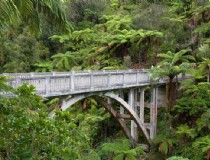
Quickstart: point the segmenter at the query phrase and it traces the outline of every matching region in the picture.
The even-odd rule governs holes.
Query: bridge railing
[[[150,84],[150,73],[142,70],[114,70],[110,71],[84,71],[58,72],[36,73],[10,73],[12,74],[5,73],[1,75],[8,77],[8,84],[16,88],[26,82],[36,87],[36,92],[40,95],[46,97],[75,94],[90,92],[104,91],[108,90],[128,88],[133,87],[142,86]]]

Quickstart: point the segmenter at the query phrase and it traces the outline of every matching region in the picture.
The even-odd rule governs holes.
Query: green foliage
[[[67,51],[65,54],[59,53],[56,54],[51,57],[53,60],[52,65],[54,65],[56,70],[61,71],[67,71],[71,69],[74,65],[76,65],[75,57],[71,52]]]
[[[194,61],[195,60],[193,56],[189,55],[185,55],[191,50],[182,50],[176,53],[172,53],[174,52],[169,51],[166,53],[161,54],[163,53],[157,55],[157,57],[159,57],[163,59],[160,63],[158,63],[156,68],[154,69],[153,73],[153,77],[166,77],[166,76],[172,79],[176,76],[181,73],[186,73],[189,68],[193,67],[193,64],[190,64],[190,61]]]
[[[0,92],[8,92],[13,90],[12,87],[5,84],[7,79],[6,77],[2,76],[0,76]]]
[[[181,153],[184,157],[188,157],[194,159],[203,159],[204,157],[207,153],[203,154],[201,154],[205,152],[202,152],[199,146],[199,141],[205,140],[207,138],[208,140],[208,136],[210,131],[209,121],[210,119],[209,108],[210,108],[209,104],[210,96],[209,87],[209,83],[205,82],[201,82],[201,83],[188,84],[184,87],[182,87],[183,91],[183,94],[181,98],[177,101],[177,105],[174,106],[173,115],[174,113],[174,121],[176,121],[175,125],[178,125],[176,133],[181,139],[176,152]],[[182,150],[179,149],[184,145],[184,149]],[[203,142],[204,146],[209,142]],[[191,152],[192,149],[196,150],[194,151],[196,152]]]
[[[133,10],[132,16],[135,27],[135,28],[139,29],[143,28],[144,29],[157,30],[162,32],[163,34],[163,41],[161,42],[154,42],[159,44],[154,51],[155,52],[166,52],[169,50],[173,51],[181,50],[188,47],[191,47],[190,44],[191,43],[190,30],[187,26],[187,21],[183,20],[183,15],[179,13],[178,15],[176,11],[175,12],[176,8],[181,8],[181,1],[164,1],[161,3],[149,3],[144,1],[137,6],[137,9]],[[156,49],[158,48],[159,50]]]
[[[183,136],[182,135],[190,138],[194,138],[196,136],[195,133],[195,129],[191,128],[190,129],[188,125],[182,125],[178,127],[177,128],[176,134]]]
[[[34,65],[36,69],[35,72],[49,72],[53,71],[53,67],[52,62],[48,61],[44,62],[36,62]]]
[[[195,116],[199,115],[204,112],[210,107],[209,104],[210,95],[209,90],[209,84],[207,83],[200,83],[197,85],[191,85],[186,88],[181,98],[177,101],[177,105],[175,106],[174,107],[174,111],[178,114],[183,114],[186,116]],[[189,100],[190,98],[190,102]]]
[[[173,157],[168,158],[165,160],[190,160],[187,158],[185,158],[177,156],[173,156]]]
[[[118,9],[120,7],[120,3],[119,0],[111,0],[110,3],[111,1],[110,5],[112,8],[114,10]]]
[[[166,157],[171,153],[174,147],[174,145],[176,142],[176,141],[175,137],[171,138],[167,135],[159,134],[153,141],[153,145],[154,145],[158,146],[155,148],[158,148],[158,152],[159,152]]]
[[[201,72],[207,75],[207,82],[210,82],[210,59],[208,58],[203,58],[203,59],[202,63],[201,61],[198,67]]]
[[[30,0],[20,1],[10,0],[8,1],[1,1],[0,4],[0,19],[1,25],[19,23],[23,21],[28,24],[32,31],[36,33],[40,30],[40,13],[51,19],[55,19],[51,22],[59,26],[64,30],[66,30],[70,29],[64,13],[63,11],[61,2],[58,0],[49,0],[45,1],[41,0],[41,1]]]
[[[194,149],[195,148],[199,148],[202,152],[203,153],[207,154],[207,151],[210,150],[210,136],[208,136],[210,135],[206,136],[196,140],[193,144]]]
[[[198,52],[196,56],[199,61],[201,61],[203,57],[204,58],[210,58],[210,54],[208,53],[210,53],[210,49],[208,44],[204,42],[203,41],[203,45],[202,43],[198,49],[199,52]]]
[[[6,72],[28,72],[32,71],[34,67],[32,66],[34,65],[36,61],[40,61],[41,59],[45,60],[48,59],[49,55],[49,49],[44,46],[43,42],[38,40],[35,36],[28,32],[28,28],[27,27],[20,31],[16,30],[12,30],[4,31],[5,35],[2,45],[2,50],[0,50],[0,54],[1,54],[4,61],[0,64],[2,69]],[[5,39],[7,38],[6,34],[10,34],[10,39]]]
[[[210,23],[205,23],[201,25],[194,30],[194,32],[199,34],[200,35],[204,35],[202,34],[206,33],[210,31]]]
[[[198,131],[201,132],[203,129],[206,133],[207,130],[207,133],[209,129],[210,131],[210,109],[208,108],[206,112],[204,112],[196,122]]]
[[[79,57],[84,61],[79,61],[78,64],[82,65],[82,68],[91,68],[102,69],[120,69],[119,63],[122,62],[123,57],[129,55],[127,54],[134,55],[136,54],[129,53],[129,48],[135,46],[131,46],[131,44],[136,44],[135,47],[140,45],[144,39],[149,39],[149,38],[153,39],[162,37],[162,33],[157,31],[142,30],[133,30],[131,18],[129,15],[123,16],[125,15],[105,15],[101,17],[103,23],[95,25],[94,28],[87,28],[78,31],[74,31],[69,37],[69,43],[65,43],[67,49],[72,51],[75,57]],[[67,36],[53,36],[52,39],[57,39],[61,40],[63,37],[67,38]],[[119,59],[116,66],[115,64],[116,58],[120,58]]]
[[[100,16],[104,13],[102,12],[105,11],[109,8],[109,1],[107,0],[97,0],[99,1],[94,0],[90,0],[86,1],[82,0],[72,1],[73,0],[66,2],[66,10],[67,18],[71,21],[79,28],[86,28],[91,27],[95,24],[99,23]]]
[[[163,19],[166,17],[166,13],[168,18],[170,16],[166,11],[168,7],[169,6],[167,6],[163,4],[157,4],[144,2],[140,4],[139,4],[135,10],[133,10],[132,15],[132,17],[135,28],[143,29],[158,30],[160,31],[162,28],[163,27],[167,25],[167,21]]]
[[[97,129],[96,123],[103,120],[107,117],[99,116],[104,114],[104,110],[98,110],[93,106],[88,114],[78,114],[75,118],[75,113],[73,114],[69,112],[56,111],[56,115],[55,118],[50,118],[48,114],[46,106],[41,97],[35,94],[35,88],[26,84],[14,90],[10,90],[17,96],[10,98],[1,97],[0,106],[0,138],[1,142],[0,147],[0,157],[4,159],[28,159],[32,158],[39,159],[68,159],[70,157],[74,159],[85,159],[89,156],[93,158],[99,157],[95,151],[91,147],[92,138]],[[5,80],[2,77],[1,82],[2,91],[7,91],[10,89],[4,83]],[[53,101],[49,104],[55,103]]]
[[[110,143],[105,143],[103,144],[101,150],[110,153],[110,152],[115,154],[114,155],[113,159],[116,160],[121,160],[125,159],[132,160],[137,160],[137,156],[143,154],[144,154],[144,152],[142,148],[143,147],[138,147],[131,149],[131,144],[129,140],[127,139],[124,139],[120,140],[115,140],[114,142]]]
[[[167,86],[168,84],[167,93],[167,97],[168,113],[168,117],[169,125],[171,125],[170,122],[171,124],[170,116],[172,107],[175,105],[176,99],[176,91],[177,93],[176,85],[174,82],[175,77],[176,77],[181,73],[185,73],[189,70],[193,68],[196,65],[190,62],[195,60],[193,56],[189,55],[185,55],[191,50],[185,49],[187,50],[182,50],[178,52],[174,53],[170,51],[169,51],[166,53],[161,53],[156,56],[162,58],[162,61],[157,64],[157,66],[152,69],[152,75],[153,79],[158,77],[159,78],[168,78],[168,81]]]

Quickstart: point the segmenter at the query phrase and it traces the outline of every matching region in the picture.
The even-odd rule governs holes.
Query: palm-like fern
[[[198,148],[200,148],[203,154],[204,153],[208,155],[206,156],[210,155],[210,136],[209,135],[204,137],[203,137],[199,139],[194,142],[193,147]],[[207,159],[210,158],[209,156]]]
[[[120,61],[125,56],[129,55],[129,47],[139,47],[143,40],[152,39],[157,39],[163,36],[162,32],[156,31],[152,31],[140,29],[141,30],[135,30],[132,25],[132,20],[130,15],[111,15],[107,16],[103,16],[102,18],[105,22],[96,25],[92,28],[85,28],[85,29],[72,32],[72,34],[67,36],[53,36],[52,39],[59,39],[62,43],[67,40],[69,40],[68,48],[71,48],[72,51],[78,55],[83,58],[82,66],[91,68],[104,69],[113,67],[113,65],[107,63],[103,63],[111,57],[119,57]]]
[[[131,16],[117,15],[114,15],[110,16],[103,16],[103,17],[106,21],[105,23],[97,25],[96,28],[97,31],[103,31],[105,32],[100,32],[101,34],[100,38],[97,40],[102,44],[101,46],[97,48],[96,52],[102,53],[103,52],[108,50],[111,54],[112,53],[116,52],[119,48],[125,48],[122,50],[126,51],[127,50],[126,45],[133,43],[137,45],[139,45],[142,41],[144,39],[151,37],[161,37],[163,36],[161,32],[155,31],[144,30],[142,29],[138,30],[134,30],[132,24]],[[121,53],[124,57],[123,53]]]
[[[174,146],[175,142],[175,138],[173,139],[168,137],[167,135],[159,134],[153,141],[154,144],[158,145],[158,151],[164,155],[166,158],[169,154],[169,152],[170,154]]]
[[[14,93],[14,89],[10,86],[6,84],[7,79],[5,78],[7,77],[1,76],[0,77],[0,107],[3,103],[3,106],[5,104],[4,100],[5,98],[3,94],[3,93],[7,93],[10,92]]]
[[[157,57],[163,58],[163,59],[160,64],[166,62],[170,63],[171,66],[176,65],[183,62],[189,62],[190,60],[195,61],[194,57],[190,55],[187,55],[185,54],[191,50],[187,49],[185,50],[181,50],[178,52],[174,53],[170,51],[169,51],[166,53],[162,53],[157,55]]]
[[[102,146],[102,151],[114,153],[114,160],[137,160],[137,156],[141,154],[144,154],[142,147],[138,147],[133,149],[131,149],[131,144],[129,140],[128,139],[124,139],[122,140],[118,140],[112,143],[104,143]]]
[[[5,78],[7,77],[1,76],[0,77],[0,92],[5,92],[12,91],[12,87],[6,84],[7,79]]]
[[[52,56],[51,58],[53,59],[53,66],[55,66],[55,67],[58,71],[69,70],[76,64],[75,57],[71,52],[67,51],[67,52],[63,54],[64,53],[57,53],[57,54]]]
[[[189,62],[195,60],[193,56],[189,55],[186,55],[187,52],[189,52],[189,50],[181,50],[181,51],[174,53],[170,51],[166,53],[156,55],[161,58],[162,58],[162,61],[156,65],[158,66],[154,68],[153,73],[153,77],[160,77],[158,78],[168,77],[169,79],[168,86],[168,99],[169,113],[174,103],[175,105],[176,98],[175,100],[176,87],[174,83],[173,82],[174,79],[178,74],[187,72],[190,68],[191,70],[194,65],[194,64]]]
[[[195,129],[191,128],[190,129],[188,125],[180,125],[182,126],[177,127],[177,129],[176,133],[181,136],[184,140],[184,144],[185,143],[187,142],[187,138],[194,138],[196,134],[195,133]]]
[[[127,16],[123,15],[105,15],[100,19],[106,20],[106,23],[98,25],[98,27],[103,27],[108,31],[115,32],[116,30],[131,29],[132,29],[132,21],[130,16],[126,15]]]
[[[36,67],[36,70],[34,71],[39,72],[49,72],[53,71],[53,66],[51,61],[46,61],[48,62],[38,62],[33,65]]]
[[[37,32],[40,30],[40,17],[39,13],[41,13],[45,16],[50,19],[54,19],[51,22],[59,26],[64,30],[68,30],[69,26],[64,13],[62,7],[61,1],[57,0],[7,0],[4,0],[0,1],[0,19],[1,25],[10,24],[17,24],[23,21],[25,22],[31,27],[32,31]]]
[[[187,158],[185,158],[177,156],[172,156],[174,157],[171,157],[165,160],[190,160]]]
[[[198,67],[201,72],[207,75],[207,82],[210,82],[210,59],[208,58],[203,58],[203,59],[202,63],[201,61]]]
[[[198,131],[200,131],[205,128],[209,129],[206,131],[208,132],[208,130],[210,130],[210,108],[208,109],[206,109],[208,110],[201,115],[201,116],[196,122],[198,129]]]
[[[94,149],[89,149],[87,150],[82,152],[81,151],[79,156],[78,154],[78,159],[76,160],[85,160],[83,159],[88,160],[101,160],[101,159],[98,154]]]

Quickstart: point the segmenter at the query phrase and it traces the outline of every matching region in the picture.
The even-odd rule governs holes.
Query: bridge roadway
[[[65,95],[71,95],[85,93],[91,93],[101,91],[108,91],[112,90],[129,88],[150,85],[150,73],[142,70],[112,70],[108,71],[80,71],[60,72],[32,73],[5,73],[0,75],[8,76],[8,84],[16,88],[26,82],[36,87],[36,91],[38,95],[45,97],[49,97]]]
[[[138,142],[139,133],[142,133],[146,143],[150,144],[150,140],[154,138],[156,134],[157,118],[157,109],[158,89],[155,85],[149,89],[150,95],[150,100],[145,100],[145,92],[146,86],[151,85],[151,74],[143,70],[112,70],[108,71],[80,71],[60,72],[38,73],[5,73],[0,75],[8,77],[8,84],[16,88],[26,82],[36,87],[36,91],[38,95],[45,97],[49,97],[60,96],[64,97],[60,109],[64,111],[72,105],[81,100],[90,96],[94,96],[94,97],[115,119],[119,124],[127,137],[131,140],[132,144],[135,146]],[[119,110],[115,107],[113,108],[111,103],[107,102],[107,98],[115,100],[119,103]],[[146,108],[148,108],[150,119],[145,120],[145,112]],[[165,83],[166,80],[159,80],[155,83]],[[131,121],[130,125],[125,121],[130,120]],[[64,98],[71,94],[71,98]],[[148,105],[144,105],[146,101],[148,101]],[[181,75],[179,79],[183,78]]]

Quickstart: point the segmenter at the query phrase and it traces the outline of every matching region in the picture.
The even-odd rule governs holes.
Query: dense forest
[[[154,78],[168,78],[167,91],[167,105],[158,109],[158,125],[156,138],[152,140],[152,144],[146,152],[141,146],[133,148],[131,143],[125,136],[116,122],[94,98],[88,98],[74,105],[66,111],[58,111],[61,101],[60,97],[45,99],[35,94],[35,88],[27,83],[17,88],[12,88],[6,84],[7,78],[0,75],[0,92],[12,92],[16,96],[8,98],[0,94],[0,159],[59,159],[82,160],[170,160],[210,160],[210,2],[206,0],[20,0],[0,0],[0,73],[37,72],[95,70],[148,69]],[[193,78],[176,83],[176,78],[179,73],[190,74]],[[49,113],[56,108],[56,115],[53,119],[49,117]],[[113,107],[118,107],[113,101]]]

